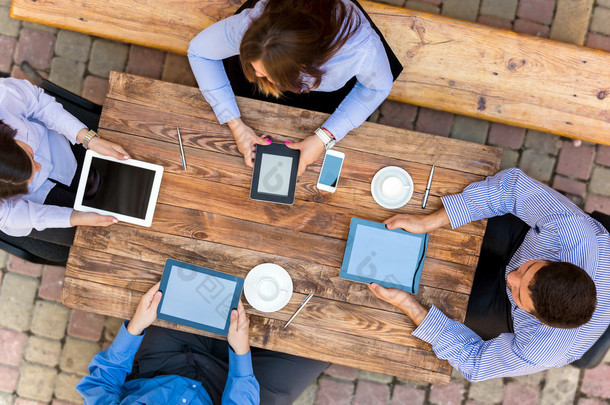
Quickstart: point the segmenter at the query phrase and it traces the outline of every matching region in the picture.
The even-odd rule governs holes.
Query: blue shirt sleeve
[[[140,345],[144,335],[136,336],[130,334],[126,328],[127,320],[121,327],[114,341],[108,349],[100,352],[93,359],[89,365],[89,369],[90,375],[83,378],[76,386],[77,391],[83,396],[85,405],[97,404],[101,405],[116,404],[120,403],[121,397],[121,392],[127,376],[131,371],[135,355]]]
[[[256,405],[260,404],[260,387],[253,373],[251,357],[251,352],[241,355],[235,354],[233,350],[229,347],[229,372],[227,382],[223,393],[222,400],[222,405],[245,405],[249,404]]]
[[[361,125],[379,106],[388,96],[393,86],[393,78],[389,62],[383,44],[376,33],[372,32],[364,43],[359,47],[360,51],[365,53],[360,67],[356,75],[357,82],[354,87],[327,120],[323,126],[331,132],[337,140],[342,139],[347,133]],[[343,69],[353,69],[353,66],[344,66]]]

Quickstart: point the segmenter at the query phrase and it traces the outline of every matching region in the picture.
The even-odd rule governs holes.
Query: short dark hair
[[[33,169],[31,159],[21,146],[15,140],[16,131],[1,120],[0,121],[0,149],[1,153],[0,166],[0,199],[4,199],[23,194],[27,194],[28,190],[28,181],[32,175]]]
[[[597,304],[595,284],[585,270],[569,262],[548,262],[535,273],[529,285],[529,289],[534,307],[533,315],[546,325],[557,328],[576,328],[588,322],[592,316]]]

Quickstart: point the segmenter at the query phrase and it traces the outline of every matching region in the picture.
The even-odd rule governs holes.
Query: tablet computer
[[[171,259],[167,259],[159,288],[163,293],[158,309],[158,318],[225,336],[228,334],[231,310],[236,308],[242,291],[244,279],[239,277]]]
[[[385,287],[401,289],[411,293],[417,293],[418,289],[429,237],[429,234],[413,234],[400,229],[388,230],[384,224],[356,218],[352,218],[350,225],[349,233],[340,274],[340,278],[366,283],[375,282]]]
[[[111,215],[122,221],[147,227],[151,227],[161,182],[164,167],[158,165],[131,159],[121,160],[99,154],[91,150],[87,150],[75,200],[74,210],[94,212],[104,215]],[[99,180],[99,185],[93,195],[85,195],[90,171],[95,171],[95,175]]]
[[[286,204],[293,204],[294,200],[300,154],[300,150],[293,150],[280,143],[274,143],[264,146],[257,146],[250,195],[250,199]]]

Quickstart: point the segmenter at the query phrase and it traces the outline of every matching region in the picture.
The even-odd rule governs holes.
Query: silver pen
[[[181,155],[182,165],[184,170],[187,170],[186,162],[185,157],[181,135],[180,131],[178,126],[176,127],[177,131],[178,137]]]
[[[285,329],[293,320],[300,312],[314,295],[315,294],[309,294],[303,301],[300,306],[297,310],[287,322],[284,326],[283,328]]]
[[[430,172],[429,177],[425,191],[422,201],[422,208],[423,210],[426,206],[430,191],[432,181],[435,168],[435,165],[433,165]]]

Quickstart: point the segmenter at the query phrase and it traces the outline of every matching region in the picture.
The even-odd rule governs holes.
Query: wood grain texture
[[[362,0],[363,6],[379,28],[405,68],[395,84],[389,98],[408,103],[610,145],[610,92],[609,53],[407,9]],[[16,18],[179,53],[185,54],[190,40],[205,27],[233,13],[240,6],[238,0],[151,0],[143,1],[95,0],[12,0],[11,15]]]
[[[339,273],[352,216],[381,222],[398,211],[380,209],[370,196],[370,182],[376,170],[388,165],[404,166],[412,175],[416,186],[414,199],[398,212],[427,213],[441,206],[440,196],[460,191],[465,185],[495,173],[500,161],[500,149],[438,137],[431,137],[412,132],[367,123],[341,144],[347,158],[339,189],[334,195],[316,190],[319,161],[299,179],[295,203],[292,207],[249,200],[251,169],[245,167],[229,132],[218,123],[196,89],[113,72],[99,130],[102,137],[123,144],[134,158],[162,165],[165,169],[152,227],[146,228],[120,223],[107,228],[79,227],[67,266],[62,301],[71,307],[118,317],[130,317],[141,295],[160,278],[166,258],[173,258],[243,277],[258,263],[274,262],[287,269],[293,279],[294,294],[288,306],[270,315],[247,307],[251,322],[252,345],[417,380],[436,383],[448,383],[452,371],[447,362],[438,360],[427,343],[410,336],[415,326],[401,311],[375,298],[365,285],[341,279]],[[447,227],[432,231],[417,298],[423,305],[434,305],[456,321],[463,321],[486,221],[480,221],[452,230]],[[272,104],[241,100],[249,112],[244,117],[256,131],[269,132],[279,140],[305,137],[311,127],[324,119],[324,115]],[[427,211],[418,207],[431,163],[437,162],[438,166]],[[306,309],[287,330],[281,329],[307,293],[316,294]],[[175,127],[180,126],[184,140],[188,171],[181,167]],[[178,325],[158,321],[160,325],[193,331]]]

